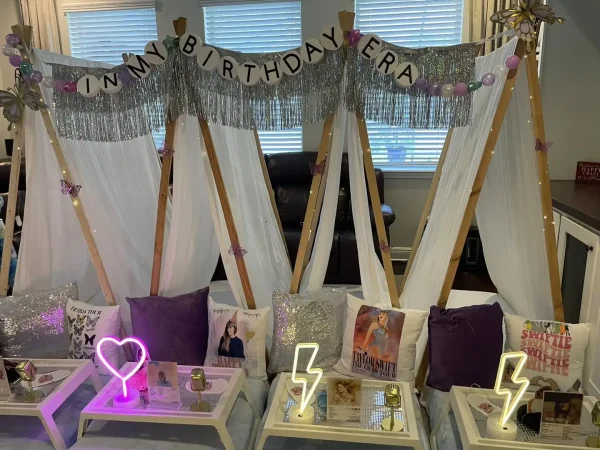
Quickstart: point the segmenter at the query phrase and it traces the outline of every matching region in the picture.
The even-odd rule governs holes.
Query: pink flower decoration
[[[349,42],[350,47],[355,47],[363,36],[359,29],[349,30],[347,35]]]

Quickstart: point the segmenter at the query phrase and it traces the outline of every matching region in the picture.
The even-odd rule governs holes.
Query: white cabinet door
[[[600,236],[582,227],[566,217],[562,217],[558,241],[558,253],[562,295],[566,322],[575,323],[589,323],[591,328],[584,369],[583,389],[589,395],[600,396],[600,334],[599,330],[600,322],[600,265],[598,261],[600,253]]]
[[[599,251],[600,239],[598,235],[582,227],[566,217],[562,216],[558,241],[558,255],[563,297],[563,306],[565,313],[565,320],[570,323],[588,322],[591,318],[591,300],[596,277],[596,268]]]
[[[553,211],[554,228],[555,234],[555,238],[558,246],[559,238],[559,233],[561,221],[561,216],[557,211]]]

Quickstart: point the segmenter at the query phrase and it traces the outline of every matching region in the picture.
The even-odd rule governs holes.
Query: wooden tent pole
[[[265,159],[257,129],[253,129],[256,146],[258,158],[260,163],[265,183],[270,199],[271,204],[275,218],[277,222],[283,244],[286,250],[289,259],[289,252],[287,246],[279,213],[275,197],[275,194],[273,190]]]
[[[549,178],[547,151],[535,151],[543,217],[546,252],[555,321],[564,321],[564,315],[559,270],[557,249],[555,237],[552,203]],[[525,56],[527,72],[533,123],[534,137],[546,144],[541,96],[538,75],[538,70],[535,49]]]
[[[151,277],[150,295],[154,296],[158,295],[159,291],[164,245],[167,206],[169,194],[169,183],[172,167],[173,157],[174,139],[176,127],[176,119],[167,122],[164,148],[168,151],[162,156],[161,175],[159,187],[157,212],[155,232],[155,239]],[[180,17],[172,22],[177,36],[182,36],[186,32],[187,18]]]
[[[442,151],[431,184],[426,201],[424,206],[411,249],[411,251],[407,265],[399,287],[399,293],[401,294],[404,288],[407,279],[413,264],[429,217],[439,184],[448,149],[450,144],[453,131],[451,127],[448,131]]]
[[[365,119],[363,113],[356,113],[358,121],[358,130],[363,154],[364,166],[374,219],[385,273],[391,302],[394,307],[399,308],[400,306],[398,291],[393,270],[393,268],[385,226],[381,209],[381,204],[369,140]]]
[[[302,232],[293,272],[290,293],[294,294],[298,292],[303,273],[309,261],[313,245],[325,191],[329,166],[327,159],[331,148],[333,120],[333,115],[325,119],[320,145],[315,164],[315,167],[323,167],[323,170],[317,170],[313,175],[307,207],[303,224]],[[338,14],[340,26],[345,34],[353,28],[355,13],[341,10]],[[346,55],[349,44],[347,36],[344,36],[343,54]]]
[[[10,268],[10,263],[13,244],[14,230],[20,173],[23,145],[24,147],[24,132],[23,128],[24,122],[23,117],[20,122],[16,127],[15,145],[13,147],[13,152],[11,160],[11,166],[5,228],[4,235],[4,242],[0,270],[0,295],[7,296]]]
[[[485,145],[477,173],[474,180],[456,240],[438,301],[437,306],[442,308],[446,305],[452,286],[469,228],[472,222],[481,190],[483,186],[503,122],[511,100],[519,68],[509,71]],[[423,386],[428,366],[428,352],[426,348],[416,379],[416,387],[420,390]],[[525,41],[519,40],[515,53],[519,58],[523,58],[525,51]]]
[[[323,167],[326,169],[321,171],[315,169],[311,184],[310,193],[302,229],[299,246],[293,272],[290,293],[294,294],[298,292],[303,273],[309,259],[320,213],[326,184],[329,162],[327,161],[331,146],[331,140],[333,120],[333,116],[326,118],[323,128],[319,150],[315,163],[317,167]]]
[[[110,306],[116,306],[116,301],[104,266],[90,225],[85,212],[80,196],[70,199],[80,226],[91,260],[96,272],[100,286],[106,302]],[[47,107],[40,110],[41,115],[63,179],[69,183],[74,184],[67,162],[61,147],[60,142],[50,115],[49,109]],[[22,36],[31,33],[31,27],[25,25],[23,34],[19,25],[12,26],[13,33]],[[133,353],[129,345],[123,345],[125,355],[129,361],[133,361]],[[30,59],[28,48],[20,50],[24,58]],[[43,98],[41,90],[38,84],[33,84],[32,88]],[[122,338],[128,335],[121,324],[119,333]]]
[[[212,136],[208,123],[203,119],[199,117],[199,122],[206,150],[219,199],[224,218],[231,243],[231,247],[234,254],[242,250],[228,196],[217,155]],[[256,305],[245,262],[242,254],[236,254],[235,259],[248,309],[256,309]]]

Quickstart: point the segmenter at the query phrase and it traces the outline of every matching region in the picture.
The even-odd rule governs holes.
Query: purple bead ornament
[[[22,59],[20,55],[13,55],[9,57],[9,63],[14,67],[20,67],[21,63],[22,63]]]
[[[428,87],[428,92],[430,96],[440,96],[441,94],[442,87],[440,84],[436,83],[432,84]]]
[[[35,83],[39,83],[42,82],[43,78],[42,72],[35,70],[31,73],[30,77],[31,81]]]
[[[511,70],[516,69],[519,65],[521,61],[519,57],[515,55],[511,55],[513,56],[508,57],[505,62],[506,67]]]
[[[496,78],[495,77],[493,73],[487,73],[485,74],[484,74],[481,80],[483,85],[488,87],[494,84]]]
[[[466,96],[468,93],[468,88],[467,84],[463,83],[459,83],[455,86],[454,91],[454,95],[457,96]]]
[[[19,44],[20,40],[18,36],[14,34],[10,33],[12,34],[8,34],[5,39],[6,43],[14,47],[15,47]]]
[[[414,87],[420,90],[427,90],[429,86],[429,85],[425,79],[421,77],[419,78],[417,78],[414,84]]]

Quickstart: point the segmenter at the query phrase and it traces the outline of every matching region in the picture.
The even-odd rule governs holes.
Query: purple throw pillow
[[[197,291],[173,297],[153,296],[134,298],[127,297],[131,315],[133,334],[144,341],[148,349],[151,359],[157,361],[173,361],[183,365],[193,365],[200,366],[204,364],[207,349],[208,337],[208,301],[209,287]]]
[[[503,312],[498,302],[491,305],[477,305],[453,309],[445,309],[435,306],[431,307],[428,321],[429,339],[428,345],[430,370],[427,385],[441,391],[448,392],[453,385],[460,386],[469,386],[476,384],[484,388],[493,388],[503,347]]]

